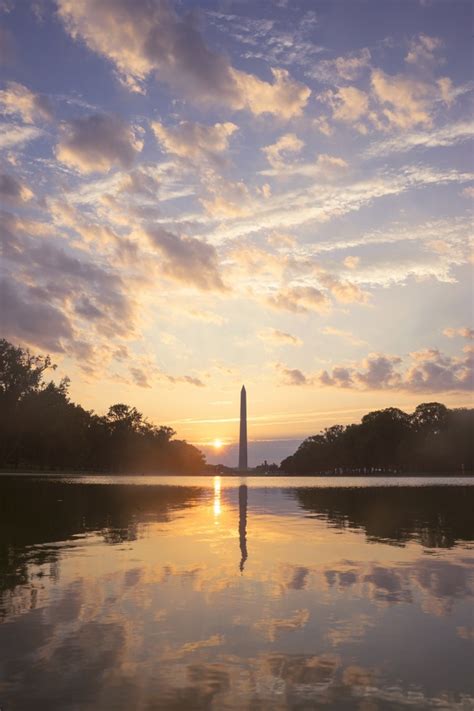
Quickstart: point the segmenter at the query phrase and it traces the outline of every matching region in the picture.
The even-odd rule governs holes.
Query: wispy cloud
[[[406,152],[416,148],[432,148],[452,146],[466,141],[474,137],[474,122],[470,121],[461,121],[456,123],[446,125],[422,132],[406,132],[372,143],[367,149],[365,153],[368,157],[372,157],[387,156],[393,153]]]
[[[33,126],[29,126],[18,125],[11,123],[0,124],[0,150],[10,149],[14,147],[22,147],[26,144],[44,135],[43,129]]]
[[[258,338],[266,343],[276,346],[303,346],[303,341],[298,337],[274,328],[268,328],[261,331],[257,334]]]
[[[343,340],[351,345],[358,346],[368,345],[366,341],[361,339],[354,335],[349,331],[347,331],[329,326],[325,326],[321,331],[321,333],[327,335],[334,336]]]
[[[0,112],[7,116],[20,117],[26,124],[33,124],[36,120],[51,121],[53,114],[51,103],[48,97],[36,94],[23,85],[16,82],[7,82],[6,88],[0,91]]]

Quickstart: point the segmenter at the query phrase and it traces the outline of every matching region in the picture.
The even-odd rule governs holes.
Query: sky
[[[241,384],[248,390],[249,465],[287,457],[304,438],[332,424],[356,422],[369,410],[395,406],[411,411],[421,402],[437,400],[453,406],[472,406],[472,201],[474,196],[472,140],[472,2],[461,0],[376,0],[176,2],[157,0],[0,0],[0,164],[1,236],[0,335],[37,353],[49,353],[58,367],[54,377],[70,376],[72,399],[102,415],[116,401],[136,406],[151,422],[173,426],[178,436],[203,448],[211,462],[235,464]]]

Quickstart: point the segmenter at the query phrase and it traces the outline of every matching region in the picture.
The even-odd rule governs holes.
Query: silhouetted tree
[[[256,466],[254,471],[258,473],[269,474],[275,474],[279,473],[280,469],[278,464],[274,463],[268,463],[266,459],[262,464]]]
[[[32,356],[29,351],[20,347],[16,347],[4,339],[0,339],[0,402],[2,406],[6,404],[11,406],[18,403],[22,398],[32,392],[36,392],[41,388],[44,372],[50,368],[54,369],[56,366],[52,365],[50,357]]]
[[[120,403],[111,406],[105,416],[99,416],[72,402],[69,395],[69,379],[65,378],[58,383],[43,380],[47,370],[55,368],[50,358],[31,355],[28,350],[13,345],[2,339],[0,345],[0,468],[67,469],[83,469],[121,471],[147,471],[200,472],[206,463],[203,454],[196,448],[184,441],[173,440],[175,433],[172,428],[150,424],[136,408]]]
[[[474,410],[462,409],[449,410],[442,403],[421,403],[411,416],[396,407],[371,412],[363,417],[361,423],[347,426],[336,425],[325,429],[320,434],[307,438],[294,454],[284,460],[280,466],[283,472],[295,474],[326,473],[366,473],[408,471],[417,472],[472,472],[474,468],[474,449],[472,435],[474,428]]]

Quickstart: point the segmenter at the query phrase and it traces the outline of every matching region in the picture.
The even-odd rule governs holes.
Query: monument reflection
[[[248,557],[247,544],[247,512],[248,486],[243,484],[239,486],[239,543],[241,556],[239,566],[239,570],[243,572],[245,563]]]

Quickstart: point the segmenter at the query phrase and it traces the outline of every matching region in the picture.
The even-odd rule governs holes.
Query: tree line
[[[418,405],[413,413],[409,414],[397,408],[389,408],[368,413],[362,419],[361,424],[335,425],[325,429],[320,433],[303,441],[296,452],[281,462],[280,471],[289,474],[301,474],[320,473],[331,474],[358,473],[362,474],[419,472],[424,473],[472,473],[474,469],[474,409],[449,409],[438,401]]]
[[[175,433],[171,427],[151,425],[136,408],[120,403],[111,406],[106,415],[101,416],[72,402],[69,393],[70,380],[66,377],[57,384],[46,376],[55,367],[49,356],[34,356],[27,350],[0,338],[0,469],[7,470],[81,470],[120,472],[142,472],[199,473],[211,468],[201,451],[184,441],[174,439]],[[335,425],[305,440],[294,454],[283,460],[280,465],[265,463],[255,468],[256,473],[307,474],[356,474],[422,472],[472,473],[474,469],[474,409],[449,409],[439,402],[421,403],[411,415],[395,407],[368,413],[359,424]]]
[[[47,379],[48,372],[56,368],[49,357],[32,355],[27,349],[15,346],[4,339],[0,339],[0,468],[7,470],[84,470],[120,472],[153,472],[200,473],[206,465],[204,455],[195,447],[184,441],[174,439],[175,432],[171,427],[151,425],[135,407],[120,403],[112,405],[103,417],[71,401],[69,390],[70,381],[66,377],[58,383]]]

